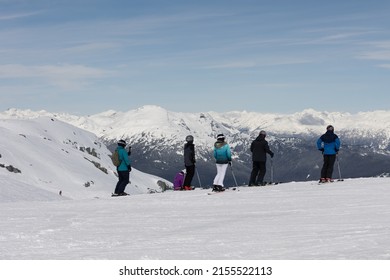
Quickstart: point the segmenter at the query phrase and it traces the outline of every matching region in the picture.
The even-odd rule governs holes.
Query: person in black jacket
[[[186,170],[186,173],[183,185],[183,189],[186,190],[192,190],[191,184],[195,171],[195,152],[194,143],[193,145],[194,138],[191,134],[186,137],[186,142],[187,142],[184,146],[184,162]]]
[[[255,186],[264,185],[264,177],[266,173],[266,168],[267,152],[273,159],[274,153],[270,149],[268,143],[265,139],[266,135],[266,132],[262,130],[259,135],[252,143],[250,148],[252,155],[253,166],[250,178],[249,186]]]

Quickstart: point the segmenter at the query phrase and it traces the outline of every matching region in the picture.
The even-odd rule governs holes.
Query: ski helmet
[[[224,134],[220,133],[222,134],[218,134],[217,136],[217,140],[224,140],[225,138]]]
[[[263,130],[261,130],[259,134],[260,135],[266,136],[266,132]]]
[[[328,125],[327,127],[327,131],[334,131],[334,127],[332,125]]]
[[[126,147],[124,146],[126,146],[126,142],[123,140],[119,140],[117,144],[120,146]]]
[[[187,141],[185,142],[193,142],[194,141],[194,137],[192,135],[188,135],[185,140]]]

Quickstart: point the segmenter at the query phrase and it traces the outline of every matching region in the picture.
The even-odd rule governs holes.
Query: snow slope
[[[319,185],[315,182],[301,182],[254,188],[242,187],[237,191],[229,191],[219,194],[207,195],[205,189],[186,192],[167,192],[150,195],[144,194],[118,198],[103,197],[78,200],[67,200],[43,202],[37,201],[0,203],[0,258],[12,260],[19,259],[73,259],[158,260],[186,260],[229,259],[246,260],[257,259],[288,260],[337,259],[390,260],[390,254],[390,178],[363,178],[323,185]]]
[[[109,157],[110,153],[96,135],[59,120],[50,115],[42,117],[32,112],[21,118],[19,110],[14,117],[0,118],[0,255],[1,260],[96,259],[170,260],[185,259],[189,260],[228,259],[339,259],[390,260],[390,208],[390,178],[370,178],[354,179],[320,186],[313,182],[296,182],[258,188],[240,187],[240,191],[229,191],[221,194],[207,195],[207,190],[146,194],[151,189],[158,189],[157,183],[160,178],[133,170],[131,174],[131,185],[126,189],[132,196],[113,198],[109,196],[117,180]],[[164,125],[164,111],[154,107],[159,117],[148,123],[140,124],[140,128],[157,124],[160,130],[152,130],[155,136],[162,137],[173,127]],[[185,123],[205,128],[206,119],[209,126],[215,124],[210,114],[196,117],[193,122],[179,119],[177,124],[186,131]],[[138,112],[141,116],[152,108],[148,107]],[[222,125],[233,132],[235,128]],[[165,114],[172,122],[172,115]],[[107,115],[106,123],[111,121]]]
[[[42,200],[50,201],[54,200],[81,199],[99,196],[109,196],[114,189],[117,181],[116,171],[109,157],[110,153],[107,148],[96,135],[53,118],[47,117],[41,117],[32,119],[22,120],[4,119],[0,121],[0,202]],[[134,168],[131,174],[132,184],[125,189],[131,194],[146,193],[151,189],[157,190],[161,189],[157,184],[160,178],[140,172]]]

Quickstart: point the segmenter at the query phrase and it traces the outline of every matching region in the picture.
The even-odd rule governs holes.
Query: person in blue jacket
[[[214,145],[214,157],[216,161],[217,173],[216,177],[214,178],[213,185],[213,191],[214,191],[218,192],[226,190],[224,188],[224,184],[223,184],[228,164],[232,165],[231,164],[232,159],[231,158],[231,151],[229,146],[225,141],[225,136],[222,134],[218,134],[217,139],[217,140]]]
[[[131,165],[129,157],[130,153],[131,155],[130,147],[128,153],[125,148],[127,143],[123,140],[119,140],[117,144],[118,144],[117,150],[118,152],[120,164],[117,168],[118,177],[118,181],[113,196],[123,196],[128,195],[125,191],[126,186],[129,182],[130,173],[131,169]]]
[[[332,176],[334,164],[335,163],[337,154],[340,148],[341,143],[339,138],[334,132],[334,128],[332,125],[328,125],[326,129],[327,129],[326,133],[321,136],[317,141],[317,149],[323,153],[323,166],[321,170],[321,174],[320,183],[333,182]]]

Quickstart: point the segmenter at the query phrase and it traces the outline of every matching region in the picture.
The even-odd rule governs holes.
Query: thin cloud
[[[289,59],[291,58],[282,59],[278,58],[278,59],[271,60],[257,61],[235,61],[224,63],[211,65],[203,67],[205,69],[219,69],[250,68],[261,67],[270,66],[289,65],[298,64],[302,64],[311,63],[311,61],[306,59]]]
[[[88,67],[81,65],[61,65],[59,66],[55,65],[33,66],[29,66],[14,64],[7,65],[0,65],[0,78],[20,78],[43,77],[54,77],[62,75],[72,79],[87,78],[99,78],[107,74],[107,72],[100,69]]]
[[[362,53],[357,57],[361,59],[374,60],[379,60],[386,61],[390,60],[390,41],[385,40],[387,41],[380,41],[367,43],[364,45],[367,45],[373,49]]]
[[[32,66],[28,66],[17,64],[10,64],[6,65],[0,65],[0,75],[1,79],[37,79],[42,80],[51,85],[64,89],[73,89],[82,87],[89,83],[91,80],[98,79],[113,75],[113,72],[81,65],[54,65]]]
[[[4,21],[17,19],[24,18],[28,17],[35,16],[42,13],[41,11],[36,11],[38,12],[21,13],[5,15],[0,14],[0,21]]]

